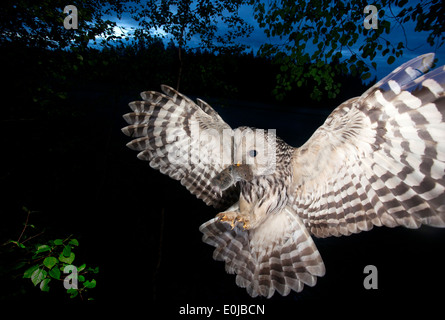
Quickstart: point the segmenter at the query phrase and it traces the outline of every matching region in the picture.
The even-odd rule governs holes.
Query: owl
[[[148,161],[151,167],[177,180],[193,194],[221,212],[200,226],[204,242],[215,247],[212,258],[224,262],[227,273],[236,274],[236,285],[247,289],[248,295],[270,297],[276,292],[286,296],[293,290],[299,293],[305,285],[314,286],[318,278],[325,274],[325,265],[312,237],[344,236],[369,230],[376,226],[418,228],[421,224],[445,228],[445,65],[426,74],[434,61],[434,54],[425,54],[403,64],[360,96],[348,100],[336,108],[305,144],[299,147],[290,146],[278,137],[273,129],[266,130],[246,127],[232,129],[209,104],[199,99],[195,102],[167,86],[162,86],[163,93],[148,91],[141,94],[143,100],[129,103],[132,112],[123,116],[128,125],[121,130],[134,139],[126,145],[139,152],[137,158]]]

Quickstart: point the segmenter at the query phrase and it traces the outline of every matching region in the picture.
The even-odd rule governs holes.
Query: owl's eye
[[[255,156],[259,153],[255,150],[250,150],[249,152],[249,156],[252,157],[257,157]]]

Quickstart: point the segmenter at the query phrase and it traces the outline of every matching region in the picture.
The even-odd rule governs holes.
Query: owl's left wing
[[[422,224],[445,228],[445,66],[440,67],[427,74],[419,76],[428,70],[435,55],[429,54],[415,58],[398,68],[359,97],[348,100],[335,109],[325,122],[304,145],[296,149],[292,157],[294,191],[291,198],[292,207],[299,215],[312,234],[321,237],[347,235],[383,225],[391,227],[399,225],[416,229]]]
[[[133,111],[123,116],[129,125],[122,129],[123,133],[135,139],[127,144],[129,148],[139,151],[138,158],[149,161],[150,166],[169,176],[174,179],[179,180],[189,191],[207,204],[216,207],[227,207],[237,200],[238,193],[233,185],[221,194],[213,192],[211,180],[228,165],[232,163],[232,130],[229,126],[210,105],[198,99],[196,103],[173,89],[165,85],[161,87],[164,93],[149,91],[141,93],[143,101],[136,101],[128,104]]]

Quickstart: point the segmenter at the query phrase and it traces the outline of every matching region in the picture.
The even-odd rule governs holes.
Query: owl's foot
[[[238,212],[228,211],[230,212],[223,212],[216,215],[217,219],[218,217],[220,221],[230,223],[230,225],[233,230],[237,223],[237,222],[241,222],[243,225],[243,229],[247,231],[250,227],[250,221],[249,217],[245,216],[241,216]]]

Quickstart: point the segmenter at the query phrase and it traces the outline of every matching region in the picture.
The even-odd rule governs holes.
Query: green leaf
[[[97,280],[93,279],[90,281],[86,281],[84,284],[85,287],[88,288],[92,288],[96,287],[96,281]]]
[[[97,274],[99,271],[99,267],[93,268],[89,267],[88,269],[87,267],[87,271],[90,271]]]
[[[391,23],[388,21],[384,21],[386,22],[385,25],[385,31],[388,35],[390,33],[390,29]]]
[[[67,293],[70,294],[70,298],[75,298],[78,294],[78,290],[73,288],[70,289],[69,290],[68,288]]]
[[[57,264],[58,260],[54,257],[46,257],[43,262],[43,263],[48,269],[52,269],[55,264]]]
[[[84,270],[86,266],[86,264],[83,264],[77,268],[78,270],[78,272],[80,272]]]
[[[46,278],[40,283],[40,287],[41,291],[46,292],[50,291],[48,290],[50,289],[48,285],[51,280],[50,278]]]
[[[53,278],[59,280],[60,280],[61,270],[60,272],[59,268],[53,268],[49,271],[49,275]]]
[[[69,256],[70,257],[65,257],[62,253],[59,255],[59,259],[60,261],[65,263],[70,264],[74,261],[75,257],[75,255],[72,251]]]
[[[71,253],[71,247],[68,245],[66,245],[63,250],[63,255],[66,257],[70,257]]]
[[[51,250],[51,247],[47,245],[39,245],[37,248],[36,254],[43,253],[41,252],[46,252]]]
[[[47,276],[47,272],[45,270],[38,268],[33,272],[31,276],[31,280],[35,286],[41,282]]]
[[[371,73],[369,72],[367,73],[366,73],[362,75],[362,80],[365,80],[371,77]]]
[[[15,266],[13,266],[12,270],[17,270],[21,268],[26,265],[26,262],[24,261],[20,261],[22,262],[18,262]]]
[[[57,245],[62,245],[63,244],[63,240],[61,239],[56,239],[55,241],[54,239],[54,244]]]
[[[79,244],[78,240],[76,239],[71,239],[69,242],[69,244],[76,246],[80,245]]]
[[[23,278],[31,278],[31,277],[33,273],[38,267],[38,265],[33,265],[24,272]]]
[[[26,246],[22,243],[17,243],[18,246],[23,249],[24,248],[26,248]]]
[[[387,62],[388,64],[392,64],[395,60],[395,57],[393,56],[389,56]]]

